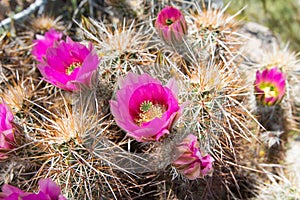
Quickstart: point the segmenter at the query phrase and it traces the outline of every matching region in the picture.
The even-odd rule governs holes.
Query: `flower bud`
[[[187,24],[184,17],[181,12],[181,11],[173,7],[168,6],[161,10],[160,12],[155,23],[155,26],[159,36],[168,44],[170,45],[174,45],[181,44],[183,41],[184,36],[187,34]]]

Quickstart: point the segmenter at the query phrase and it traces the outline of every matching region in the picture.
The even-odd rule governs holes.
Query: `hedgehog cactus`
[[[73,35],[63,37],[62,33],[51,28],[35,40],[30,36],[22,37],[22,42],[8,40],[6,36],[1,37],[0,47],[6,50],[6,43],[15,48],[10,51],[3,51],[4,56],[20,59],[4,59],[0,75],[1,91],[0,95],[7,103],[0,104],[0,159],[0,184],[3,184],[0,199],[16,198],[71,199],[194,199],[252,198],[257,187],[255,178],[264,183],[269,172],[264,169],[266,161],[272,165],[280,162],[277,156],[285,151],[289,122],[284,119],[296,113],[292,100],[298,95],[293,89],[293,83],[300,83],[293,67],[297,60],[284,59],[268,62],[260,60],[247,69],[243,58],[248,55],[239,56],[243,50],[239,47],[244,41],[236,31],[239,27],[233,17],[225,13],[227,7],[221,10],[211,7],[210,3],[201,5],[198,1],[177,1],[166,7],[163,1],[145,1],[144,8],[135,14],[132,8],[137,1],[120,1],[110,0],[104,2],[109,5],[107,15],[123,9],[117,6],[123,5],[130,13],[123,13],[127,18],[131,14],[139,18],[132,21],[126,18],[121,25],[111,16],[104,16],[105,22],[83,17],[80,26],[82,33],[81,41],[72,41]],[[261,141],[268,140],[269,135],[278,137],[268,141],[269,147],[265,147]],[[18,128],[21,137],[15,137],[13,131]],[[30,66],[19,69],[20,63]],[[255,152],[262,149],[268,154],[259,153]],[[14,154],[2,153],[11,150]],[[34,31],[40,29],[33,24]],[[32,47],[31,56],[27,51]],[[156,22],[146,20],[156,18]],[[38,63],[35,69],[34,58]],[[108,21],[117,23],[112,26]],[[41,29],[52,25],[46,24]],[[156,32],[161,39],[157,39]]]
[[[286,84],[287,86],[286,74],[278,70],[278,67],[272,67],[274,68],[264,69],[262,72],[258,71],[256,73],[256,78],[254,84],[254,90],[257,104],[256,111],[258,115],[258,120],[261,125],[259,136],[268,146],[264,151],[268,152],[266,155],[267,162],[273,163],[277,163],[281,162],[280,160],[284,158],[284,144],[287,140],[287,135],[289,131],[289,121],[284,118],[290,114],[284,110],[284,106],[284,102],[290,104],[289,99],[283,99],[286,94]]]
[[[206,54],[208,54],[215,57],[214,61],[223,61],[225,65],[235,65],[238,60],[233,58],[240,53],[239,50],[240,46],[242,45],[243,37],[236,33],[236,31],[239,27],[239,24],[234,17],[234,16],[239,15],[240,12],[238,12],[233,16],[229,15],[225,12],[229,5],[229,4],[224,7],[219,9],[212,7],[211,1],[207,1],[209,2],[207,6],[201,7],[198,2],[195,2],[196,6],[196,11],[188,14],[187,17],[190,21],[192,21],[190,37],[193,38],[191,46],[198,46],[203,49],[202,53],[206,58]],[[200,56],[204,57],[201,54],[197,56]],[[194,50],[195,52],[200,53]]]

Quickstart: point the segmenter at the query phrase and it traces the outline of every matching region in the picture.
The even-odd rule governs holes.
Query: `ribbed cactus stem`
[[[273,137],[278,137],[278,142],[276,142],[269,147],[267,153],[267,161],[271,163],[279,163],[282,159],[284,155],[284,146],[286,142],[287,138],[288,131],[286,126],[286,122],[285,118],[284,109],[282,109],[281,104],[276,104],[278,105],[270,106],[258,105],[257,110],[257,114],[259,115],[259,119],[258,120],[260,123],[265,129],[261,129],[261,134],[265,133],[269,134],[269,140]]]

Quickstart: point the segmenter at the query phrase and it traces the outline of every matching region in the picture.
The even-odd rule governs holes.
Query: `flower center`
[[[165,106],[163,105],[157,104],[153,104],[151,101],[147,100],[149,101],[145,101],[140,104],[140,112],[136,119],[135,118],[136,123],[140,126],[142,125],[142,123],[151,121],[152,120],[157,117],[160,118],[161,118],[163,114],[166,110]]]
[[[272,86],[268,86],[264,88],[262,88],[263,92],[264,90],[265,98],[273,97],[276,97],[277,95],[277,93],[275,87],[271,85]]]
[[[69,75],[73,72],[76,68],[81,67],[81,63],[79,62],[73,62],[73,63],[69,65],[69,66],[66,70],[66,74]]]
[[[168,26],[172,24],[173,24],[173,20],[171,19],[166,19],[166,23]]]

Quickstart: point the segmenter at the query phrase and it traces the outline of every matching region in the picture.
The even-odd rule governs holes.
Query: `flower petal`
[[[38,183],[40,187],[40,191],[47,195],[49,195],[50,199],[52,200],[56,200],[60,194],[61,192],[60,188],[59,188],[55,182],[54,182],[49,178],[45,179],[40,179]]]

